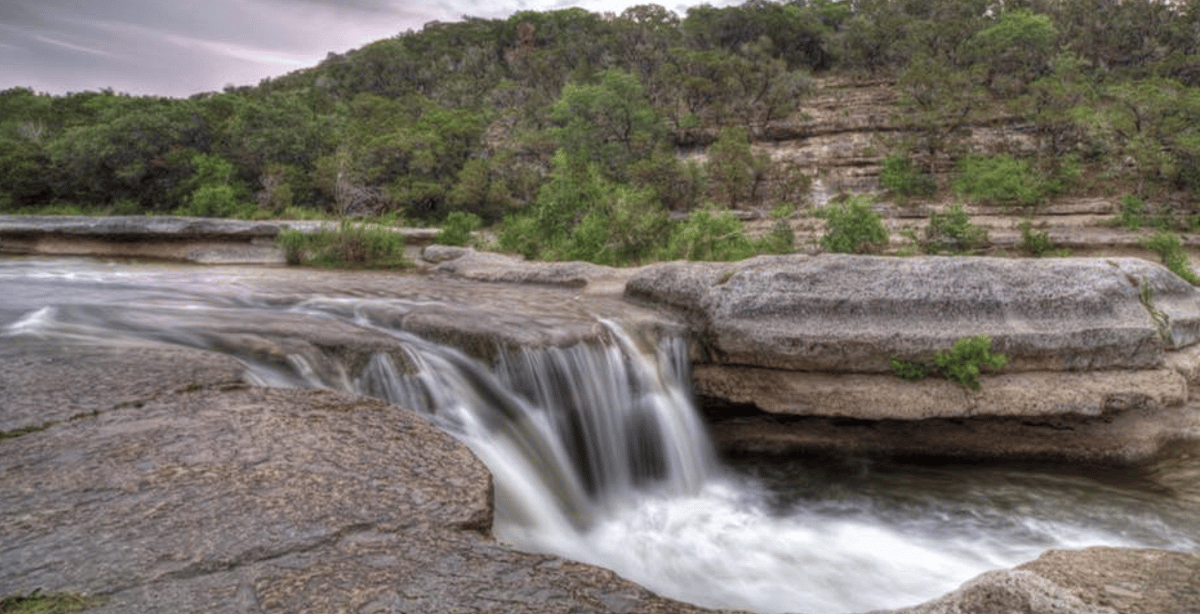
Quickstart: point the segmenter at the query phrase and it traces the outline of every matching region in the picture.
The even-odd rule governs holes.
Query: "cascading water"
[[[699,491],[716,463],[703,429],[676,375],[667,370],[674,361],[660,359],[663,355],[686,350],[679,340],[667,340],[655,355],[645,355],[626,333],[611,323],[606,325],[606,342],[561,348],[501,350],[495,373],[455,351],[409,337],[404,347],[411,374],[405,374],[386,353],[373,356],[363,377],[355,383],[356,389],[430,414],[469,445],[491,470],[496,486],[496,532],[501,536],[525,547],[540,543],[547,536],[584,532],[613,509],[647,491],[683,495]]]
[[[605,319],[594,342],[539,348],[499,348],[487,363],[399,330],[395,310],[433,298],[322,295],[266,300],[200,292],[168,274],[158,280],[69,262],[64,270],[0,271],[0,317],[10,313],[0,338],[28,336],[52,342],[153,343],[180,345],[225,353],[242,360],[252,378],[263,385],[338,388],[381,398],[427,414],[470,446],[494,474],[497,504],[495,534],[514,545],[605,566],[664,595],[704,605],[767,612],[843,612],[909,605],[941,595],[985,570],[1016,565],[1050,548],[1116,544],[1200,551],[1199,495],[1176,476],[1197,472],[1195,461],[1163,469],[1170,475],[1132,476],[1124,484],[1017,468],[909,467],[866,461],[799,463],[784,467],[731,467],[717,462],[688,393],[687,347],[678,338],[647,339]],[[254,332],[272,327],[285,331],[299,322],[329,323],[389,342],[353,363],[320,347]],[[245,282],[237,278],[213,286],[227,289]],[[20,291],[4,292],[14,279]]]

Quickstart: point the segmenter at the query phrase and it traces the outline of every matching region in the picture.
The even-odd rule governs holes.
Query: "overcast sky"
[[[199,92],[220,90],[227,85],[253,85],[263,78],[318,64],[329,52],[343,52],[411,29],[418,30],[430,20],[457,21],[464,16],[502,18],[520,10],[547,10],[577,6],[596,12],[619,12],[628,6],[649,3],[641,0],[0,0],[0,90],[18,86],[55,94],[110,88],[118,92],[183,97]],[[687,8],[703,1],[659,0],[661,4],[683,16]],[[736,0],[708,0],[718,6],[732,4]]]

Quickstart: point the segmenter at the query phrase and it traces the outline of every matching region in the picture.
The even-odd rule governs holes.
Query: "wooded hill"
[[[442,223],[449,215],[498,225],[501,247],[531,256],[631,263],[655,257],[726,257],[697,250],[654,252],[678,233],[667,229],[670,212],[701,211],[695,230],[719,238],[727,209],[804,210],[815,169],[769,155],[765,144],[780,137],[805,138],[807,103],[824,80],[880,84],[896,93],[877,138],[881,187],[894,199],[958,198],[1030,206],[1103,185],[1138,202],[1155,201],[1176,227],[1200,224],[1192,203],[1200,187],[1200,0],[891,0],[751,2],[734,8],[694,7],[681,17],[655,4],[633,7],[616,16],[577,9],[519,13],[507,19],[436,23],[342,54],[330,54],[320,65],[246,87],[176,99],[128,96],[108,91],[50,96],[19,88],[0,92],[0,213],[47,211],[125,214],[151,213],[262,218],[393,214],[413,223]],[[1010,153],[978,147],[970,138],[973,127],[1018,126],[1031,145]],[[787,251],[791,242],[782,231],[775,242],[746,248]]]

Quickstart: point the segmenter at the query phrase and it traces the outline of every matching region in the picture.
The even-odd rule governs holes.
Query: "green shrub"
[[[338,268],[406,268],[413,265],[405,254],[406,239],[404,235],[386,227],[373,224],[359,223],[343,220],[337,228],[323,228],[308,232],[296,230],[285,230],[277,237],[277,242],[284,251],[288,263]]]
[[[190,197],[188,205],[178,211],[183,215],[219,218],[233,217],[241,206],[237,198],[236,192],[233,186],[225,184],[206,184],[197,188]]]
[[[988,335],[982,334],[977,336],[960,338],[953,345],[949,352],[940,352],[934,355],[933,363],[939,373],[973,391],[980,390],[979,377],[983,368],[994,370],[1002,369],[1008,362],[1007,355],[990,353],[991,340]]]
[[[657,254],[661,260],[733,261],[748,258],[756,253],[755,245],[747,238],[742,222],[731,211],[718,211],[712,208],[705,208],[692,212],[687,221],[679,224],[671,231],[666,247]]]
[[[919,381],[923,379],[928,375],[929,367],[923,363],[904,359],[893,356],[890,360],[890,366],[892,371],[896,376],[908,381]]]
[[[1018,160],[1007,154],[992,156],[970,155],[960,163],[960,174],[954,182],[954,190],[961,196],[975,202],[986,202],[1004,204],[1036,205],[1046,199],[1051,191],[1051,186],[1023,160]]]
[[[925,173],[907,156],[892,154],[885,158],[879,179],[881,185],[900,198],[931,197],[937,192],[937,186],[935,180],[929,175]]]
[[[534,259],[540,255],[547,238],[542,235],[540,226],[536,217],[532,215],[518,215],[505,218],[497,237],[497,242],[500,249],[505,252],[516,253],[527,259]]]
[[[1133,194],[1127,194],[1122,198],[1120,214],[1117,220],[1119,225],[1129,230],[1136,230],[1146,225],[1147,221],[1144,215],[1146,211],[1146,202],[1140,197]]]
[[[63,593],[43,594],[36,590],[28,596],[18,595],[6,596],[0,600],[0,614],[69,614],[82,611],[102,605],[106,602],[106,598]]]
[[[481,219],[476,214],[456,211],[448,214],[440,230],[434,239],[440,245],[465,246],[471,242],[473,232],[481,226]]]
[[[954,204],[943,214],[931,213],[929,224],[925,227],[923,236],[919,242],[923,251],[930,254],[949,253],[957,254],[975,252],[988,244],[988,231],[984,227],[971,222],[970,217],[961,204]]]
[[[888,245],[890,234],[887,228],[882,222],[880,214],[871,208],[871,200],[864,196],[852,196],[843,201],[814,209],[814,215],[826,221],[826,230],[820,241],[822,248],[829,252],[840,253],[869,253],[881,251]]]
[[[1181,278],[1193,285],[1200,285],[1200,278],[1192,268],[1187,252],[1179,236],[1167,231],[1159,231],[1152,235],[1143,238],[1140,242],[1143,247],[1157,254],[1163,265]]]
[[[761,253],[778,254],[787,254],[795,251],[795,232],[791,225],[785,219],[780,219],[773,224],[767,233],[756,242],[757,251]]]
[[[1050,239],[1048,231],[1042,231],[1034,230],[1032,221],[1026,218],[1019,226],[1021,239],[1018,247],[1024,253],[1033,257],[1042,257],[1046,255],[1065,255],[1068,250],[1055,250],[1053,243]]]
[[[668,231],[669,216],[650,190],[637,190],[624,185],[614,185],[609,193],[609,198],[587,212],[558,248],[545,255],[554,260],[581,260],[609,266],[626,266],[639,264],[651,257],[661,244],[662,238]]]

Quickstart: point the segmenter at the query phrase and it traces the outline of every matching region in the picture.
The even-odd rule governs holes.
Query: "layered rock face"
[[[777,416],[810,419],[797,429],[755,428],[742,421],[730,425],[730,444],[739,449],[803,448],[929,454],[947,450],[982,456],[1041,456],[1110,461],[1136,461],[1150,456],[1177,434],[1189,432],[1196,412],[1177,410],[1187,402],[1188,377],[1194,376],[1194,349],[1200,338],[1200,292],[1160,266],[1138,259],[887,258],[832,255],[764,257],[733,264],[671,263],[644,268],[627,283],[626,297],[672,308],[688,319],[696,335],[695,382],[699,394],[724,403],[753,406]],[[979,393],[943,379],[907,382],[890,374],[890,359],[927,360],[936,352],[949,350],[958,338],[989,334],[993,351],[1008,355],[1008,367],[998,375],[986,375]],[[965,420],[985,433],[939,428],[914,438],[912,420]],[[836,437],[828,419],[870,420],[871,434]],[[1136,428],[1127,421],[1149,411]],[[1052,438],[1039,435],[1040,427],[1054,432]],[[1123,435],[1113,432],[1120,416]]]

